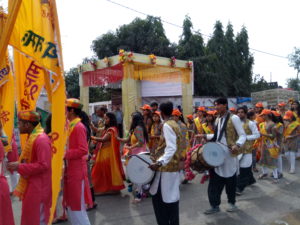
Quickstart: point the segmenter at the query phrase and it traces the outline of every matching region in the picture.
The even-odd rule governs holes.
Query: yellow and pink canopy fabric
[[[134,63],[134,73],[126,73],[125,70],[128,63],[119,63],[115,65],[109,67],[93,70],[95,71],[83,71],[83,86],[103,86],[111,83],[115,83],[121,81],[126,78],[131,78],[137,80],[145,81],[162,82],[168,82],[187,83],[191,83],[191,75],[190,77],[191,70],[188,68],[180,68],[168,66],[157,65],[145,64],[137,62],[131,62]]]

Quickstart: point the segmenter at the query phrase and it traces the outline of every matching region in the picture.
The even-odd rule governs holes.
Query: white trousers
[[[40,207],[40,225],[47,225],[45,221],[44,206],[44,204],[41,204]]]
[[[68,207],[68,217],[72,225],[91,225],[87,214],[86,209],[84,195],[84,181],[82,181],[82,185],[81,202],[81,211],[72,211],[70,207]]]
[[[11,188],[10,192],[13,192],[15,189],[18,183],[19,179],[19,174],[15,171],[12,173],[8,172],[10,173],[8,173],[10,177],[10,185],[11,183],[10,188]]]
[[[278,172],[277,168],[274,168],[272,172],[273,172],[273,175],[274,179],[278,179]],[[268,174],[268,168],[266,167],[262,167],[262,173],[264,174]]]
[[[282,157],[282,154],[279,154],[277,161],[277,164],[278,172],[281,173],[283,172]]]
[[[291,151],[287,151],[286,153],[285,151],[285,156],[286,156],[289,162],[290,166],[290,171],[293,171],[294,173],[295,169],[296,157],[296,152]]]

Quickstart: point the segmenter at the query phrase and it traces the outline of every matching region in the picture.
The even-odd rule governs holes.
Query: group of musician
[[[214,101],[214,110],[209,110],[202,106],[195,109],[195,113],[184,117],[180,107],[174,109],[173,102],[164,102],[159,105],[155,102],[150,105],[145,104],[141,107],[139,112],[134,112],[131,116],[131,122],[129,130],[123,138],[119,133],[116,115],[103,108],[99,109],[99,119],[96,125],[91,123],[88,116],[82,110],[83,106],[78,99],[68,99],[66,105],[69,125],[68,138],[64,160],[64,172],[61,198],[64,200],[58,203],[56,213],[56,222],[64,222],[67,217],[72,224],[90,225],[86,211],[97,207],[95,200],[95,195],[117,194],[124,188],[126,179],[128,191],[133,193],[134,198],[133,203],[139,203],[144,198],[151,195],[155,215],[158,225],[169,224],[175,225],[179,224],[179,202],[180,196],[179,185],[189,182],[192,178],[187,175],[187,156],[190,151],[194,151],[196,146],[203,146],[208,142],[213,142],[219,144],[224,152],[224,164],[205,171],[204,175],[209,179],[208,190],[208,198],[211,207],[203,213],[212,214],[220,211],[221,197],[224,186],[228,199],[228,212],[237,212],[236,195],[241,195],[246,187],[256,182],[252,172],[258,172],[256,162],[260,164],[261,172],[257,178],[263,179],[269,176],[268,168],[272,171],[272,183],[278,183],[283,176],[282,156],[286,157],[289,164],[289,173],[294,174],[300,135],[300,104],[294,100],[287,103],[281,102],[275,108],[265,109],[262,103],[257,103],[254,109],[249,109],[245,106],[237,108],[228,108],[228,99],[220,97]],[[5,135],[1,135],[0,150],[0,183],[1,189],[0,220],[4,220],[7,225],[14,224],[9,191],[4,174],[6,168],[12,174],[17,171],[20,175],[20,179],[13,193],[22,199],[22,211],[21,224],[47,224],[49,220],[52,195],[51,186],[51,139],[53,135],[51,131],[51,117],[47,121],[47,126],[45,130],[41,127],[39,114],[34,111],[22,111],[18,114],[20,134],[28,134],[28,139],[18,160],[11,160],[4,169],[4,158]],[[148,167],[155,172],[154,178],[147,186],[132,183],[123,171],[132,155],[149,153],[153,162]]]

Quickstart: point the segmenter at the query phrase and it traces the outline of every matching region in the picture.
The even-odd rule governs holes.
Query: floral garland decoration
[[[133,52],[128,52],[130,53],[125,52],[124,49],[120,49],[119,52],[119,62],[124,63],[127,61],[128,62],[132,62],[130,63],[134,62],[133,57],[134,59],[134,55]]]
[[[103,60],[104,64],[105,62],[106,67],[110,67],[111,66],[111,62],[109,58],[105,57]]]
[[[126,57],[124,49],[120,49],[119,52],[119,60],[121,63],[125,63],[126,59]]]
[[[128,54],[127,52],[127,61],[132,63],[133,61],[133,52],[129,52]]]
[[[176,65],[176,60],[175,56],[174,56],[170,58],[170,63],[171,67],[175,67]]]
[[[191,69],[193,65],[193,62],[192,61],[188,61],[186,64],[187,68]]]
[[[191,149],[187,152],[187,157],[185,161],[185,167],[184,165],[185,171],[185,179],[189,181],[194,179],[196,175],[193,172],[190,167],[191,163],[191,153],[192,153],[194,149],[196,149],[195,147]]]
[[[156,56],[154,54],[150,54],[149,56],[151,64],[154,65],[156,65]]]

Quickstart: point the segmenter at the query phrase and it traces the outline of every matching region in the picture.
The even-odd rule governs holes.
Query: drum
[[[200,173],[202,173],[206,170],[216,167],[217,167],[223,164],[225,159],[225,155],[224,151],[220,145],[216,143],[210,142],[204,145],[197,148],[192,151],[191,156],[191,162],[190,167],[194,170]]]
[[[151,158],[150,160],[150,155],[146,153],[142,153],[137,155],[132,155],[128,162],[126,169],[126,172],[128,177],[132,183],[141,185],[148,184],[150,183],[154,176],[154,171],[152,171],[149,167],[149,166],[152,162]]]

